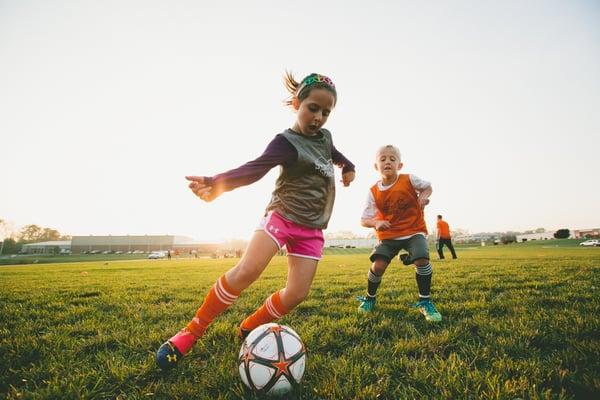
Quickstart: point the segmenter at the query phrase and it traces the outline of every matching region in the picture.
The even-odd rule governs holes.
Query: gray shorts
[[[416,260],[421,259],[425,259],[429,260],[429,247],[426,239],[422,234],[417,234],[407,239],[399,240],[381,240],[376,246],[370,256],[370,261],[374,262],[377,258],[381,258],[385,260],[389,263],[401,250],[406,250],[409,254],[408,259],[409,263],[413,263]]]

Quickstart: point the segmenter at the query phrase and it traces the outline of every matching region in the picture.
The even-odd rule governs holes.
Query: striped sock
[[[273,321],[279,319],[291,311],[284,306],[281,301],[280,291],[277,291],[267,298],[261,307],[257,309],[254,313],[246,318],[241,324],[240,328],[246,331],[250,331],[259,326]]]
[[[368,284],[367,293],[369,297],[374,297],[376,296],[376,292],[378,288],[380,285],[382,279],[382,275],[378,275],[373,272],[372,269],[369,269],[367,277],[368,279]]]
[[[200,307],[196,312],[195,317],[189,323],[186,328],[190,332],[197,338],[202,336],[209,325],[215,317],[224,311],[236,300],[240,293],[237,292],[230,288],[226,280],[225,275],[222,275],[211,288],[205,298],[204,301]]]
[[[416,266],[416,279],[419,291],[419,300],[428,300],[430,297],[430,293],[432,273],[432,267],[430,263],[423,266]]]

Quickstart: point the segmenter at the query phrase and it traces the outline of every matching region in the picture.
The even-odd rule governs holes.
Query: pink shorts
[[[309,228],[286,219],[276,212],[271,211],[262,219],[257,230],[264,230],[275,242],[280,249],[285,245],[288,255],[319,260],[322,258],[322,252],[324,244],[324,237],[321,229]]]

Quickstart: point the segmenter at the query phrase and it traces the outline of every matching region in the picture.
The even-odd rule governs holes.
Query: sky
[[[596,1],[457,1],[435,2],[395,1],[254,1],[57,1],[0,0],[0,218],[20,226],[32,223],[72,235],[167,234],[191,236],[199,240],[247,239],[258,224],[273,189],[278,167],[256,183],[224,194],[209,204],[198,199],[189,191],[184,175],[216,175],[258,157],[273,137],[294,124],[295,114],[282,103],[288,97],[281,78],[287,69],[300,79],[313,71],[330,76],[338,88],[338,102],[325,127],[332,132],[335,146],[356,165],[356,179],[348,189],[339,185],[329,232],[348,230],[364,236],[370,232],[359,224],[368,190],[379,178],[373,167],[376,148],[392,143],[402,150],[403,171],[432,182],[433,194],[425,213],[428,226],[435,229],[435,215],[442,214],[453,229],[464,229],[472,233],[514,230],[600,227],[600,195],[598,153],[600,146],[600,4]]]

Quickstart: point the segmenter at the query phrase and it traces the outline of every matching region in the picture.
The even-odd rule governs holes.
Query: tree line
[[[45,241],[70,240],[71,236],[61,234],[58,230],[47,227],[42,227],[35,224],[24,225],[20,230],[16,231],[8,221],[0,219],[0,254],[14,254],[19,252],[24,244]]]

